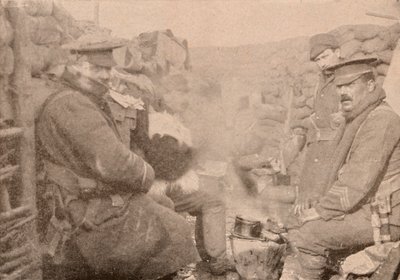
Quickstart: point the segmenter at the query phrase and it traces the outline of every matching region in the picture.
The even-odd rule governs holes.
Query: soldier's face
[[[321,70],[324,70],[331,66],[332,66],[338,63],[339,61],[340,54],[340,50],[338,49],[335,50],[331,49],[327,49],[324,51],[315,58],[314,62],[316,62],[316,63]]]
[[[373,80],[367,81],[360,77],[354,81],[348,84],[337,86],[337,92],[340,96],[341,111],[345,112],[350,112],[371,92],[372,92],[375,87],[375,83]]]
[[[91,75],[92,78],[103,83],[104,84],[108,84],[110,80],[111,76],[110,75],[110,71],[111,69],[104,67],[97,66],[91,65],[90,69]]]

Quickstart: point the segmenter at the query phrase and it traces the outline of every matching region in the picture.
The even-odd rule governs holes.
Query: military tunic
[[[298,230],[294,230],[289,233],[289,238],[300,251],[299,258],[303,268],[304,275],[308,275],[306,279],[319,279],[324,267],[324,259],[331,250],[339,250],[366,247],[373,244],[375,240],[371,220],[371,201],[379,197],[390,203],[390,213],[388,218],[391,240],[395,241],[400,240],[400,117],[384,102],[371,112],[359,129],[353,141],[344,164],[337,174],[337,178],[333,185],[319,201],[315,208],[322,219],[308,222],[302,226]]]
[[[309,130],[307,136],[307,143],[306,156],[302,173],[301,174],[299,186],[299,192],[308,197],[319,198],[325,191],[323,188],[327,174],[327,170],[329,170],[332,153],[334,149],[333,142],[337,129],[332,122],[331,114],[339,112],[339,97],[336,92],[336,88],[333,82],[333,76],[329,76],[321,75],[321,77],[314,101],[314,114],[310,116],[311,121],[314,127]]]
[[[129,275],[144,279],[154,279],[176,271],[184,265],[197,261],[199,257],[191,238],[190,229],[183,218],[171,210],[157,204],[146,195],[149,186],[143,186],[146,169],[151,168],[143,159],[128,149],[123,143],[112,118],[110,108],[102,96],[103,92],[99,88],[90,92],[79,90],[79,85],[75,84],[73,77],[66,75],[71,86],[60,92],[45,105],[37,124],[37,135],[41,145],[42,157],[62,171],[48,180],[50,187],[55,185],[60,189],[66,213],[74,231],[70,241],[77,245],[80,254],[88,265],[96,271],[103,272],[117,272],[121,275]],[[88,182],[96,181],[96,186],[101,186],[100,192],[89,198],[82,198],[74,186],[66,184],[61,177],[71,171],[78,178],[86,178]],[[120,195],[123,201],[115,205],[112,197],[116,194]],[[96,204],[94,213],[87,213],[92,204]],[[92,227],[82,227],[83,222]],[[45,170],[50,178],[50,170]]]

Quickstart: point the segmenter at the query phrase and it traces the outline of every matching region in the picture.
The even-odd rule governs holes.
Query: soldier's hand
[[[257,168],[269,167],[271,166],[270,161],[270,159],[261,156],[257,154],[251,154],[253,155],[248,155],[238,158],[236,162],[239,167],[244,170],[249,170]]]
[[[310,117],[306,117],[308,118],[294,120],[291,122],[290,127],[293,129],[300,128],[308,130],[314,128],[314,126],[312,122]]]
[[[296,200],[294,204],[294,214],[299,215],[304,211],[313,207],[316,204],[317,200],[308,196],[300,195],[296,198]]]
[[[299,219],[302,225],[308,222],[317,220],[321,219],[320,215],[318,213],[315,208],[310,208],[301,212]]]
[[[154,170],[148,163],[144,162],[144,168],[143,175],[141,183],[141,190],[146,193],[148,192],[152,185],[154,181],[155,175]]]

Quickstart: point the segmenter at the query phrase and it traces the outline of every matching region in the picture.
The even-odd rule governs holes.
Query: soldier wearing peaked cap
[[[106,39],[81,41],[76,45],[68,45],[67,48],[76,53],[79,58],[77,63],[66,67],[61,77],[63,89],[47,98],[38,115],[36,130],[39,147],[39,156],[44,165],[45,181],[52,216],[49,220],[46,238],[48,256],[56,263],[62,263],[74,266],[68,270],[72,272],[88,268],[92,271],[137,279],[156,279],[173,273],[183,266],[198,261],[199,257],[191,237],[190,229],[183,218],[171,210],[161,206],[148,197],[147,193],[153,183],[154,175],[153,168],[142,158],[125,146],[119,133],[106,100],[110,70],[114,63],[112,59],[112,49],[123,45]]]
[[[337,93],[340,98],[341,110],[345,119],[335,140],[337,144],[330,165],[330,170],[326,187],[327,191],[320,199],[315,206],[302,212],[299,218],[302,225],[297,229],[289,232],[289,240],[296,245],[298,252],[295,258],[298,262],[291,275],[286,274],[280,279],[322,279],[329,253],[336,250],[348,250],[393,241],[400,240],[400,118],[385,101],[385,92],[376,84],[372,63],[376,61],[373,57],[346,61],[329,68],[335,75],[334,81]]]

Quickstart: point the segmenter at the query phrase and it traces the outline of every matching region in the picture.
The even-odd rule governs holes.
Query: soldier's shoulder
[[[80,110],[88,110],[94,106],[88,97],[87,97],[78,91],[70,88],[64,88],[57,92],[52,96],[50,96],[43,106],[43,114],[52,117],[50,118],[62,119],[66,117],[66,115],[76,112]]]
[[[381,104],[370,113],[366,121],[366,122],[374,125],[376,129],[379,127],[382,129],[391,129],[400,130],[400,117],[392,108],[387,102],[382,102],[382,104]]]
[[[386,120],[391,120],[396,122],[400,122],[400,117],[387,102],[384,101],[371,112],[370,117],[381,118],[388,119]]]
[[[51,96],[47,102],[47,106],[50,107],[61,107],[68,106],[76,104],[83,104],[90,103],[89,99],[77,90],[75,90],[71,88],[65,87]]]

